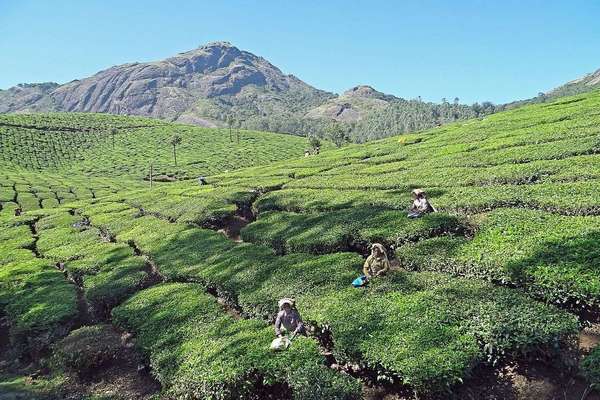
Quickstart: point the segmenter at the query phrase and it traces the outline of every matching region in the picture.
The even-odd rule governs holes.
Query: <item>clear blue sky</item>
[[[209,41],[224,40],[267,59],[287,73],[291,73],[319,88],[339,93],[358,84],[369,84],[381,91],[403,97],[439,101],[443,96],[451,100],[456,96],[466,103],[488,100],[498,103],[529,97],[600,68],[600,0],[426,1],[347,1],[328,0],[310,1],[210,1],[148,0],[143,1],[111,0],[0,0],[0,88],[7,88],[21,82],[55,81],[61,83],[88,76],[112,65],[128,62],[157,60],[194,48]]]

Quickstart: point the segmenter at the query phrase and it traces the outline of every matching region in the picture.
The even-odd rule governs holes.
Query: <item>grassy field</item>
[[[418,133],[323,152],[317,156],[293,158],[307,144],[294,138],[257,134],[256,153],[234,171],[228,164],[229,133],[177,126],[189,143],[200,131],[222,136],[202,145],[200,156],[181,148],[181,166],[209,153],[208,186],[200,186],[194,181],[164,182],[150,189],[143,179],[145,165],[120,146],[113,152],[110,135],[74,155],[68,166],[31,164],[27,156],[20,160],[14,146],[1,147],[7,167],[0,190],[2,237],[0,252],[0,308],[8,319],[12,353],[24,359],[46,356],[56,341],[78,327],[110,322],[120,331],[130,332],[166,398],[245,398],[279,391],[285,399],[361,399],[361,383],[392,384],[425,396],[448,396],[480,368],[512,359],[536,358],[566,370],[577,366],[577,335],[583,323],[597,321],[600,313],[600,92],[594,92]],[[110,117],[105,124],[82,114],[66,123],[63,116],[5,116],[24,139],[30,126],[108,132],[116,125],[127,136],[159,152],[162,125],[139,127],[145,120]],[[276,354],[268,352],[279,297],[293,296],[312,333],[293,344],[290,351]],[[369,244],[382,242],[398,262],[393,272],[361,289],[352,288],[351,281],[359,275]],[[413,221],[405,216],[411,188],[423,187],[439,212]],[[597,350],[580,360],[580,374],[598,386]],[[183,177],[200,173],[195,165],[179,172],[166,168],[163,172]],[[129,171],[113,174],[90,160],[103,160],[115,170]],[[167,166],[170,154],[167,146],[160,157]],[[233,240],[236,228],[242,227],[239,240]],[[15,217],[15,207],[25,211]]]

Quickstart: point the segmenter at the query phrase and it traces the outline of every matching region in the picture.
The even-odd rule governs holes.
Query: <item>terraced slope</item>
[[[575,365],[577,335],[582,322],[597,322],[600,314],[599,220],[600,93],[596,92],[551,103],[532,106],[417,134],[324,152],[320,155],[210,176],[210,185],[201,187],[191,181],[122,190],[96,198],[83,198],[15,216],[5,208],[0,214],[4,228],[14,240],[3,240],[0,282],[0,305],[8,318],[13,351],[32,356],[74,327],[111,321],[117,329],[131,332],[165,396],[200,398],[249,398],[256,396],[303,399],[363,397],[359,384],[383,384],[428,396],[446,396],[481,368],[507,359],[540,358],[562,370]],[[308,324],[310,335],[293,344],[290,352],[274,354],[267,351],[278,298],[292,295]],[[360,290],[349,284],[359,274],[370,243],[382,242],[396,258],[393,271]],[[424,187],[439,212],[414,221],[406,217],[410,188]],[[41,293],[64,292],[55,303],[17,295],[25,278]],[[595,376],[594,353],[581,363],[584,376]],[[56,268],[65,273],[66,280],[57,279]],[[22,341],[28,337],[40,337],[39,341]],[[36,313],[43,305],[50,312]]]
[[[30,171],[51,171],[63,174],[138,180],[149,177],[151,164],[155,179],[164,180],[194,178],[200,175],[211,175],[254,165],[259,165],[301,156],[307,146],[306,139],[277,134],[233,129],[230,134],[227,129],[210,129],[170,123],[139,117],[127,117],[86,113],[52,113],[48,114],[16,114],[0,115],[0,164],[3,168],[18,167]],[[175,162],[171,140],[174,135],[181,137],[181,143],[176,147],[177,164]]]

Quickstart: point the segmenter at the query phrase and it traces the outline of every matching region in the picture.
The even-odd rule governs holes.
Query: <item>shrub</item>
[[[123,350],[120,335],[116,332],[108,325],[96,325],[92,326],[86,326],[73,331],[54,346],[54,351],[53,353],[54,361],[59,368],[69,372],[77,374],[80,378],[85,378],[96,369],[104,367],[112,362],[119,360]]]
[[[294,398],[301,399],[335,398],[344,399],[359,398],[360,385],[356,381],[327,369],[314,341],[303,337],[298,338],[287,352],[272,353],[268,347],[273,337],[272,328],[256,320],[236,320],[224,313],[216,301],[203,293],[202,287],[191,284],[167,284],[157,286],[140,292],[112,312],[116,323],[137,333],[139,346],[149,355],[152,367],[167,393],[177,397],[218,398],[248,398],[257,383],[269,386],[283,383],[289,385]]]
[[[591,386],[591,387],[596,389],[600,388],[600,348],[596,348],[588,355],[581,360],[580,365],[580,369],[581,373]]]

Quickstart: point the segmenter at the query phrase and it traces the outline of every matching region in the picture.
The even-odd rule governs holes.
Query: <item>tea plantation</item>
[[[302,155],[307,145],[306,139],[294,136],[251,131],[200,128],[192,126],[173,124],[147,118],[115,116],[101,114],[79,113],[59,114],[14,114],[0,115],[0,163],[18,166],[31,171],[53,171],[65,174],[77,174],[81,176],[141,179],[149,179],[150,169],[152,164],[154,179],[163,180],[194,178],[200,175],[211,175],[248,166],[258,165]],[[181,138],[181,143],[175,146],[176,164],[172,144],[173,135]]]
[[[151,375],[161,384],[158,398],[215,399],[260,398],[327,399],[360,399],[369,385],[381,386],[394,393],[415,393],[422,398],[448,398],[484,366],[492,367],[508,360],[535,359],[587,380],[588,390],[598,387],[598,348],[589,355],[576,349],[580,329],[600,318],[600,91],[535,105],[430,130],[298,158],[307,142],[299,138],[244,131],[239,144],[229,141],[228,132],[175,125],[143,119],[76,114],[0,116],[2,179],[0,190],[0,309],[6,318],[12,363],[0,364],[0,386],[29,390],[21,382],[19,365],[33,363],[46,367],[47,396],[61,394],[60,378],[78,365],[55,356],[64,337],[76,344],[78,328],[110,323],[118,333],[130,334]],[[278,299],[293,296],[310,332],[282,353],[269,351]],[[370,243],[383,243],[394,260],[393,271],[359,289],[349,285],[361,272]],[[407,219],[411,188],[424,188],[438,211],[418,219]],[[161,173],[182,179],[205,173],[209,184],[201,187],[194,179],[160,183],[151,188],[144,178],[150,159]],[[171,163],[172,148],[164,144],[175,130],[183,139],[176,169]],[[106,356],[78,361],[88,369],[92,359],[96,369],[106,368]],[[119,131],[113,148],[111,129]]]

